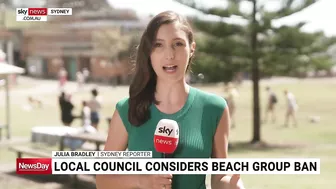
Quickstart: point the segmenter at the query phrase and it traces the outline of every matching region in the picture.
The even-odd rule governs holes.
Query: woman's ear
[[[190,47],[190,57],[192,57],[193,56],[196,49],[196,44],[197,43],[193,42]]]

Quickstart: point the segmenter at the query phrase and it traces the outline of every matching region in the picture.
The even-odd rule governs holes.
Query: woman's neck
[[[181,81],[169,83],[158,80],[157,83],[156,88],[156,92],[155,96],[156,100],[160,102],[159,107],[164,110],[170,112],[183,107],[187,99],[189,92],[190,87],[183,80]]]

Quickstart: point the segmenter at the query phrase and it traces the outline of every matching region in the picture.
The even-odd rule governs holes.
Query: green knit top
[[[227,105],[226,101],[221,97],[211,93],[205,92],[191,86],[189,92],[185,105],[177,112],[173,114],[166,114],[159,111],[154,102],[150,108],[151,118],[145,123],[139,127],[136,127],[130,124],[128,120],[128,111],[129,107],[128,103],[129,97],[125,98],[119,101],[116,106],[125,127],[128,133],[128,150],[133,151],[152,151],[153,158],[162,158],[161,154],[155,151],[153,139],[155,130],[158,122],[162,119],[173,119],[179,124],[179,144],[172,158],[210,158],[212,153],[213,139],[218,124]],[[205,189],[205,181],[206,175],[173,175],[173,180],[172,189]]]

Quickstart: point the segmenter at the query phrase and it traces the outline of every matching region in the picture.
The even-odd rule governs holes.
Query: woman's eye
[[[177,46],[182,46],[185,45],[181,42],[178,42],[174,45]]]
[[[156,43],[155,42],[154,47],[162,47],[162,44],[160,43]]]

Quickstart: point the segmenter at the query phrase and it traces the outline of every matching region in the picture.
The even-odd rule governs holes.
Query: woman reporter
[[[152,151],[153,158],[160,158],[161,154],[155,151],[153,139],[157,123],[162,119],[173,119],[179,124],[179,145],[173,156],[177,158],[227,158],[229,127],[230,122],[229,111],[226,101],[222,97],[199,90],[188,85],[185,76],[195,52],[196,45],[192,30],[185,18],[171,11],[159,13],[150,21],[141,39],[137,54],[135,74],[129,90],[129,97],[123,99],[118,102],[110,124],[110,129],[105,147],[106,151],[123,151],[127,149],[131,151]],[[184,189],[205,189],[205,175],[97,175],[97,189],[161,189],[165,188]],[[213,175],[211,181],[212,189],[244,189],[242,182],[239,175]]]

